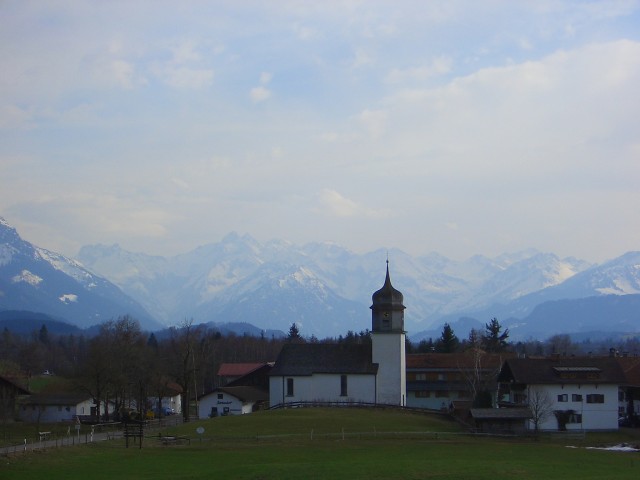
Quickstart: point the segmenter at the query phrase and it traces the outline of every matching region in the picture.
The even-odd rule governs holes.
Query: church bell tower
[[[383,287],[372,295],[372,331],[371,335],[372,343],[372,362],[378,364],[378,370],[376,384],[376,403],[405,406],[406,402],[406,369],[405,342],[403,294],[392,286],[389,273],[389,263],[387,259],[386,277]]]

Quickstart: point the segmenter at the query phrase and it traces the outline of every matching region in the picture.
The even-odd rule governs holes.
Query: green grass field
[[[149,435],[187,435],[192,439],[190,445],[163,446],[156,438],[145,438],[142,450],[136,447],[124,448],[124,440],[114,441],[0,458],[0,480],[22,479],[203,479],[222,478],[245,479],[444,479],[567,479],[640,478],[640,454],[590,450],[583,447],[634,440],[623,433],[588,435],[583,439],[543,438],[539,440],[473,437],[462,434],[456,424],[440,417],[394,411],[347,409],[297,409],[252,414],[240,417],[226,417],[188,424]],[[195,431],[200,425],[206,431],[200,436]],[[567,448],[569,444],[580,448]]]

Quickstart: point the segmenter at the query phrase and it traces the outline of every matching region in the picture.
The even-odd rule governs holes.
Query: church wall
[[[308,402],[358,402],[375,403],[375,397],[376,379],[374,375],[359,375],[355,374],[347,375],[347,396],[341,396],[341,374],[315,374],[310,376],[270,377],[270,405],[272,406],[283,403]],[[287,378],[293,379],[293,395],[287,396]]]
[[[406,405],[406,368],[405,345],[405,335],[392,333],[374,333],[371,334],[372,342],[372,359],[373,363],[378,363],[377,386],[377,403],[393,405]]]

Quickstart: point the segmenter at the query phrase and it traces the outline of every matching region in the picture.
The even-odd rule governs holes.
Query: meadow
[[[483,437],[466,435],[454,422],[439,416],[389,410],[346,409],[312,409],[308,408],[256,413],[239,417],[225,417],[189,423],[168,429],[148,433],[141,449],[133,445],[126,449],[122,439],[83,446],[61,448],[32,453],[0,457],[0,479],[134,479],[201,479],[222,478],[245,479],[442,479],[446,478],[467,479],[565,479],[640,478],[640,454],[587,449],[622,442],[640,442],[635,432],[586,434],[584,438],[548,436],[539,438]],[[190,437],[190,443],[167,446],[158,440],[166,435]]]

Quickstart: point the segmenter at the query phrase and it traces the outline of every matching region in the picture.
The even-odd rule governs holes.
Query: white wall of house
[[[307,402],[362,402],[375,403],[376,379],[375,375],[353,374],[346,375],[346,392],[342,391],[343,381],[340,374],[316,374],[308,376],[270,376],[270,406],[284,403]],[[288,392],[289,378],[293,383],[293,392]]]
[[[405,335],[397,333],[377,333],[373,332],[371,335],[372,343],[372,362],[379,364],[377,379],[377,403],[395,405],[406,405],[406,367],[405,344]]]
[[[89,399],[74,405],[22,405],[19,410],[19,416],[22,421],[31,422],[53,423],[58,422],[71,421],[75,420],[76,416],[90,415],[92,411],[92,407],[95,407],[93,400]]]
[[[198,404],[198,418],[203,419],[212,417],[212,411],[217,411],[217,417],[225,414],[230,415],[238,415],[251,413],[255,402],[245,402],[234,396],[224,392],[219,391],[215,391],[200,398]]]
[[[182,404],[181,402],[182,398],[180,394],[170,397],[164,397],[162,400],[162,406],[166,408],[170,408],[174,413],[178,414],[182,414]]]
[[[614,430],[618,428],[618,385],[598,385],[592,384],[570,385],[541,385],[534,388],[540,388],[547,392],[552,402],[551,410],[572,410],[583,418],[581,423],[567,423],[566,430]],[[558,424],[555,415],[551,414],[539,427],[543,430],[558,430]],[[529,428],[533,428],[532,421]],[[602,398],[602,403],[598,402]]]
[[[169,397],[162,397],[161,402],[161,407],[164,409],[170,409],[173,413],[178,414],[182,413],[181,402],[181,396],[179,395]],[[148,400],[152,407],[152,410],[156,411],[158,399],[157,397],[148,397]]]

